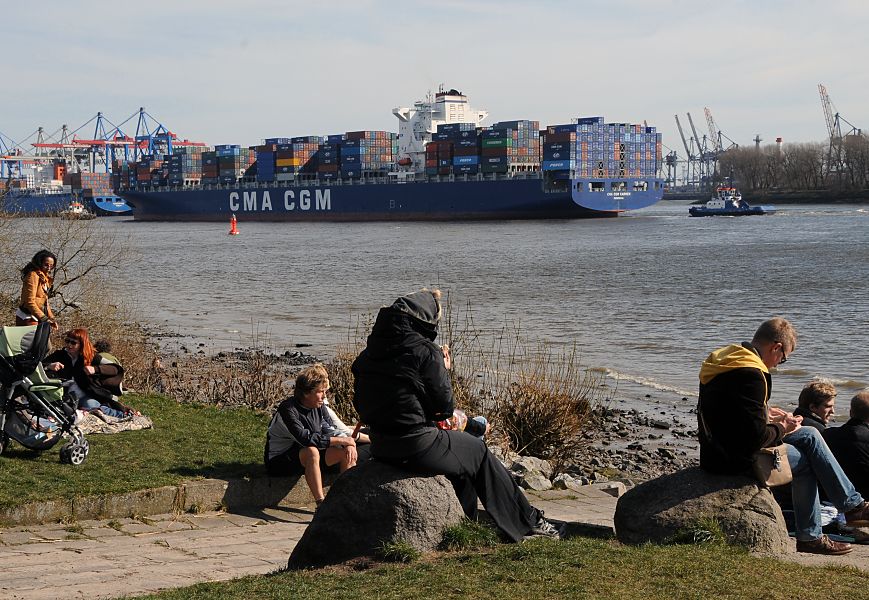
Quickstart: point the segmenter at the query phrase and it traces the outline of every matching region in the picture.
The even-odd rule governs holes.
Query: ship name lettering
[[[269,192],[264,190],[261,205],[258,206],[257,199],[257,191],[247,192],[246,190],[240,198],[239,192],[231,192],[229,195],[229,207],[232,212],[237,212],[241,210],[248,211],[272,211],[272,205]]]
[[[314,206],[314,210],[331,210],[331,197],[329,189],[323,190],[315,189]],[[299,190],[298,197],[298,209],[306,211],[311,209],[311,191],[307,189]],[[295,191],[291,190],[286,190],[284,194],[284,203],[286,211],[293,211],[297,208]]]

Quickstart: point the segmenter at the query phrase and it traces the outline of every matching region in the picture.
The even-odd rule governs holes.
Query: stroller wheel
[[[83,463],[89,452],[89,444],[85,438],[79,443],[72,442],[65,445],[60,452],[60,461],[66,464],[79,465]]]
[[[0,454],[4,453],[9,441],[9,435],[4,432],[0,431]]]

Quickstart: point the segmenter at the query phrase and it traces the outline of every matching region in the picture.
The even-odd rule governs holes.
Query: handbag
[[[753,455],[752,466],[753,473],[760,483],[767,487],[774,487],[786,484],[792,481],[793,477],[787,454],[786,445],[782,444],[768,448],[762,448]]]

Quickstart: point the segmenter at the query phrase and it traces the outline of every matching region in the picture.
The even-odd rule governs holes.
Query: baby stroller
[[[40,361],[47,355],[51,324],[44,322],[34,326],[0,328],[0,455],[5,451],[11,439],[29,449],[41,452],[52,448],[66,436],[71,440],[60,449],[60,460],[64,463],[78,465],[84,461],[89,451],[89,444],[76,424],[76,401],[67,392],[63,382],[47,378]]]

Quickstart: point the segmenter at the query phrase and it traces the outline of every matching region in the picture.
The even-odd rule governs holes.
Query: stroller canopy
[[[0,327],[0,356],[11,358],[11,362],[19,373],[23,375],[28,375],[36,370],[37,364],[47,355],[50,332],[50,324],[44,321],[35,326],[11,327]]]

